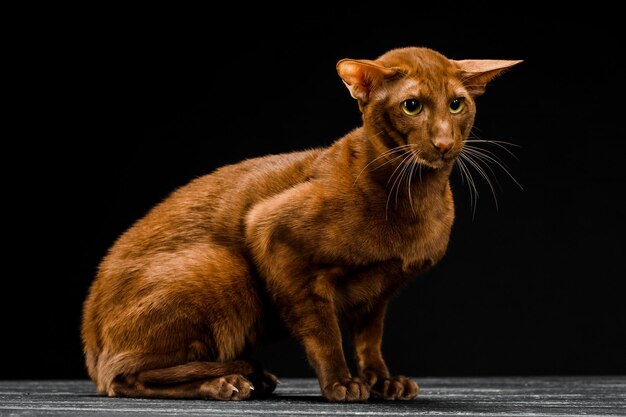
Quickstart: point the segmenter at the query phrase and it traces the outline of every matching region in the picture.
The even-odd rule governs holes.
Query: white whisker
[[[363,168],[359,173],[355,179],[354,183],[355,185],[359,178],[368,167],[375,162],[382,158],[387,157],[394,153],[401,152],[401,153],[375,168],[373,169],[378,169],[385,165],[394,161],[403,156],[407,148],[411,148],[411,145],[402,145],[389,149],[382,153],[367,164]]]
[[[412,161],[412,158],[411,158],[404,161],[404,167],[401,172],[400,175],[400,180],[396,189],[395,206],[396,210],[398,206],[398,194],[399,194],[402,183],[402,182],[410,170],[410,165]]]
[[[489,160],[486,155],[483,154],[476,149],[469,146],[465,146],[464,150],[467,154],[472,156],[476,158],[475,161],[485,162],[483,163],[484,169],[487,169],[491,174],[493,179],[501,190],[501,186],[495,173],[489,164]]]
[[[387,182],[387,186],[397,171],[403,167],[403,163],[412,155],[410,153],[406,153],[400,156],[405,158],[402,159],[402,160],[394,170],[390,176],[390,177]]]
[[[479,127],[473,126],[468,137],[464,140],[464,145],[458,158],[457,158],[461,180],[467,179],[469,184],[470,200],[472,207],[472,212],[474,216],[479,197],[477,184],[473,178],[470,167],[477,172],[487,183],[493,196],[496,209],[498,209],[498,202],[493,181],[500,186],[496,173],[492,167],[497,167],[505,172],[508,177],[521,189],[523,188],[518,180],[513,176],[509,167],[502,161],[501,157],[494,152],[495,148],[486,149],[480,145],[491,145],[503,150],[513,158],[519,159],[510,148],[514,147],[519,149],[520,145],[502,140],[488,140],[482,139],[475,133],[480,131]]]
[[[511,173],[508,166],[499,160],[497,156],[492,152],[488,150],[478,148],[471,146],[466,145],[467,151],[475,156],[480,159],[482,159],[486,162],[492,162],[498,166],[516,183],[518,187],[523,190],[522,186],[515,178]]]
[[[491,190],[497,210],[499,209],[497,200],[497,196],[493,184],[489,178],[489,177],[485,171],[478,162],[473,159],[470,154],[466,153],[464,155],[465,159],[485,180],[489,186]]]
[[[463,161],[464,156],[461,152],[459,159],[458,157],[457,161],[459,164],[460,172],[464,174],[467,178],[468,182],[468,188],[470,196],[470,204],[472,211],[472,218],[474,218],[479,197],[479,193],[473,178],[469,169]]]
[[[414,159],[410,161],[411,167],[408,179],[407,187],[408,189],[408,195],[411,208],[413,214],[415,215],[416,213],[414,208],[412,195],[411,190],[413,173],[415,172],[415,167],[419,165],[415,159]]]
[[[401,176],[404,171],[404,163],[412,157],[412,153],[408,153],[408,154],[400,163],[392,173],[387,183],[388,185],[391,180],[400,167],[402,167],[400,172],[394,181],[388,193],[385,210],[385,219],[388,220],[388,208],[389,202],[393,193],[394,188],[398,182]],[[396,195],[396,209],[397,207],[397,193]],[[399,184],[398,187],[399,189]]]
[[[464,142],[477,143],[481,143],[492,144],[496,146],[497,146],[505,151],[514,158],[517,159],[519,158],[509,149],[504,146],[505,145],[513,146],[518,148],[522,146],[519,145],[504,141],[492,140],[485,140],[474,138],[469,138]]]

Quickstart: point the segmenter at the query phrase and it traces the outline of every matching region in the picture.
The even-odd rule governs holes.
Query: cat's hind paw
[[[277,377],[273,374],[265,370],[260,370],[262,371],[258,374],[251,375],[247,377],[253,382],[254,386],[254,391],[252,395],[253,398],[263,398],[268,396],[273,393],[276,387],[280,382]]]
[[[251,382],[242,376],[240,375],[234,374],[226,376],[212,379],[204,383],[200,387],[201,396],[206,399],[223,400],[244,400],[250,398],[254,388]]]

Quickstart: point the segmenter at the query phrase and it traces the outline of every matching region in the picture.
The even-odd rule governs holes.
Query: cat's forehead
[[[450,60],[441,54],[431,49],[413,47],[409,48],[395,49],[390,51],[378,58],[378,61],[387,67],[392,67],[399,68],[407,77],[415,76],[423,78],[455,78],[459,72],[459,68]]]
[[[408,75],[396,81],[396,92],[402,96],[412,96],[424,94],[433,95],[453,93],[460,95],[463,93],[463,86],[457,77],[441,75],[434,77],[425,76],[417,74]]]
[[[403,48],[393,50],[380,57],[379,60],[383,65],[400,69],[404,76],[396,81],[396,86],[401,93],[408,94],[419,92],[433,94],[450,91],[454,91],[463,87],[459,79],[459,68],[451,61],[441,54],[428,48]]]

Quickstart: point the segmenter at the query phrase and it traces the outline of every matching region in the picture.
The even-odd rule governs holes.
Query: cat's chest
[[[452,213],[446,216],[428,216],[424,218],[418,219],[411,223],[408,222],[389,226],[382,225],[375,230],[381,238],[377,251],[389,259],[400,259],[405,268],[409,268],[413,265],[427,263],[431,265],[439,261],[446,249],[449,239],[452,221]]]
[[[367,306],[377,299],[386,297],[410,278],[427,270],[438,262],[445,253],[449,239],[454,210],[450,209],[444,215],[431,217],[400,227],[390,227],[388,223],[378,225],[374,222],[370,223],[368,229],[363,231],[350,243],[344,242],[348,247],[344,247],[353,257],[354,264],[334,269],[336,286],[335,301],[338,308],[346,314],[356,313],[359,306]],[[365,245],[359,243],[367,241]]]
[[[431,201],[427,206],[418,207],[402,216],[384,218],[373,212],[368,216],[363,216],[363,223],[358,227],[361,232],[358,236],[360,242],[369,242],[363,246],[355,241],[362,252],[363,260],[374,259],[384,260],[399,259],[405,268],[409,268],[413,265],[427,263],[434,264],[442,257],[447,247],[454,217],[454,207],[451,194],[447,192],[440,199]]]

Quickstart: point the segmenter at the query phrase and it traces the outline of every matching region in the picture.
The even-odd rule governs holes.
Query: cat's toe
[[[407,377],[401,376],[391,378],[379,379],[372,389],[372,398],[386,400],[410,400],[415,398],[419,393],[419,385]]]
[[[215,378],[204,383],[200,388],[202,396],[207,399],[222,400],[242,400],[250,398],[251,394],[254,389],[253,384],[241,375],[230,375],[225,377]]]
[[[338,381],[328,386],[323,389],[323,394],[329,401],[336,402],[354,402],[367,401],[370,395],[370,391],[369,386],[358,378],[354,378],[352,379],[347,379],[340,382]]]

